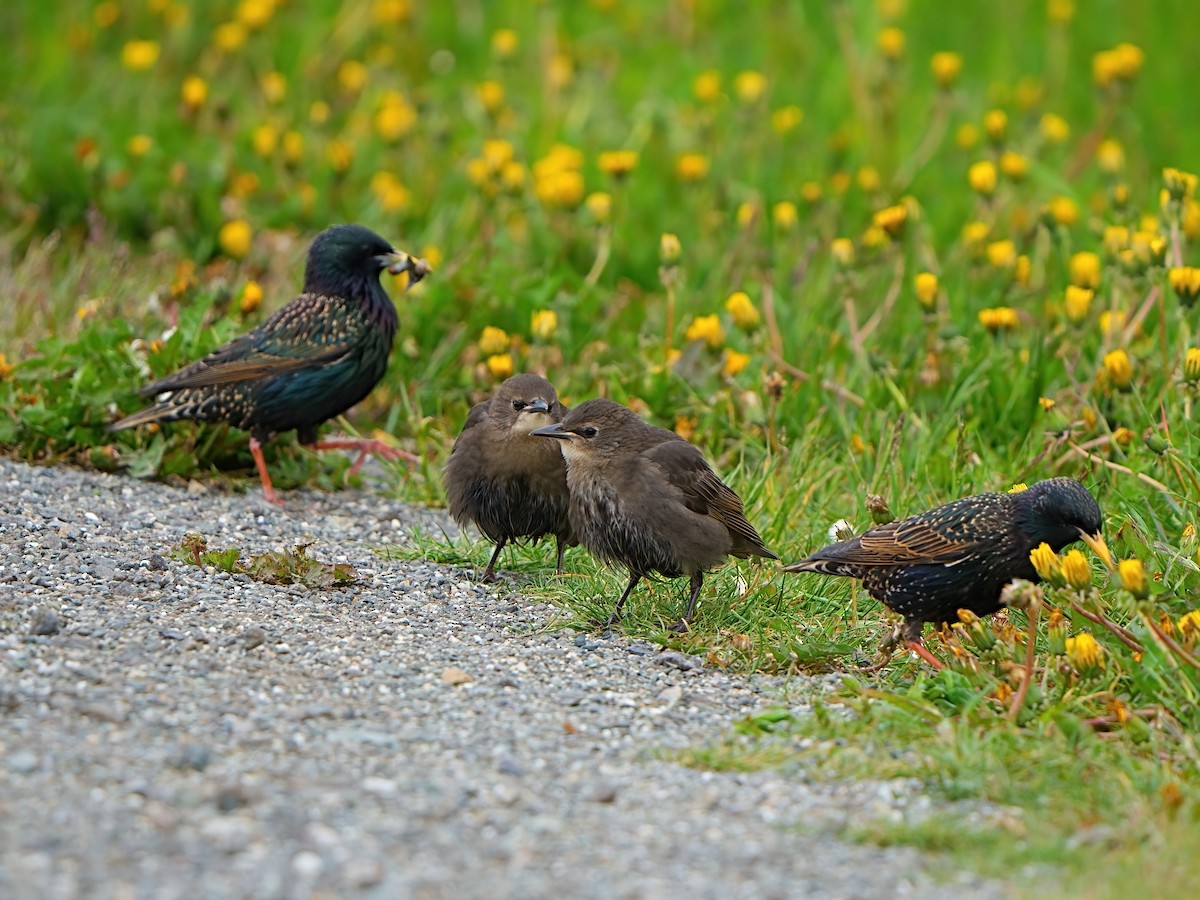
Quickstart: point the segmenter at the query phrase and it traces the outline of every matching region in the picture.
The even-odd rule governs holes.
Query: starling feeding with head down
[[[252,331],[233,340],[193,364],[142,389],[141,396],[158,398],[153,405],[114,423],[110,430],[181,419],[225,423],[250,432],[249,445],[268,501],[278,503],[260,446],[275,433],[296,429],[299,441],[316,449],[357,449],[360,454],[351,471],[357,471],[369,452],[397,459],[401,454],[381,441],[350,439],[317,441],[317,427],[363,400],[385,374],[398,320],[396,310],[380,283],[380,272],[408,273],[412,285],[430,271],[425,261],[398,250],[369,229],[356,225],[334,225],[318,235],[308,251],[303,292]]]
[[[481,580],[495,581],[494,564],[506,543],[523,538],[538,539],[552,533],[557,539],[557,571],[561,574],[565,547],[575,543],[568,516],[568,492],[565,461],[556,445],[531,437],[533,430],[561,421],[569,409],[559,402],[555,389],[546,379],[534,374],[518,374],[506,380],[491,400],[477,404],[470,412],[445,468],[444,479],[451,517],[461,525],[472,521],[496,546]]]
[[[567,480],[570,491],[570,521],[580,542],[600,560],[628,567],[630,578],[607,624],[612,625],[620,616],[624,603],[640,579],[656,572],[671,578],[688,575],[691,589],[685,614],[674,630],[685,630],[694,613],[705,571],[722,563],[727,556],[776,558],[746,519],[741,498],[715,475],[700,450],[672,431],[647,424],[631,410],[606,398],[587,401],[570,412],[561,423],[536,430],[534,435],[558,439],[567,464]]]
[[[1076,539],[1098,540],[1103,523],[1097,502],[1082,484],[1071,478],[1060,477],[1039,482],[1017,493],[983,493],[954,501],[908,518],[875,526],[859,536],[829,545],[803,560],[783,567],[784,572],[810,572],[859,578],[869,594],[905,619],[899,635],[912,650],[929,659],[921,643],[924,622],[958,622],[958,609],[967,609],[982,617],[1000,610],[1002,589],[1014,579],[1040,580],[1029,557],[1032,550],[1045,541],[1055,552]]]

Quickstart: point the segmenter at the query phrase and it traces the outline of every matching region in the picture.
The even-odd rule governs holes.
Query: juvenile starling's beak
[[[1106,543],[1101,533],[1098,532],[1094,535],[1090,535],[1082,529],[1079,529],[1080,534],[1080,538],[1102,561],[1108,570],[1114,571],[1116,567]]]
[[[409,274],[409,287],[423,279],[431,270],[430,266],[424,259],[411,256],[402,250],[392,250],[391,252],[376,257],[382,267],[386,268],[391,275],[399,275],[405,272]]]
[[[531,401],[523,408],[522,412],[533,413],[549,413],[549,407],[546,401],[540,398],[536,398]]]
[[[552,437],[564,440],[569,440],[573,437],[572,433],[563,429],[560,422],[534,430],[528,434],[532,436]]]

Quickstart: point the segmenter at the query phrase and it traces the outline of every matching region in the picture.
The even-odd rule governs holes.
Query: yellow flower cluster
[[[746,292],[738,291],[730,295],[725,302],[725,307],[738,327],[749,332],[758,326],[761,320],[760,313]]]
[[[534,191],[539,200],[547,206],[570,209],[578,206],[584,197],[585,187],[582,172],[583,154],[575,148],[564,144],[555,144],[547,154],[534,163],[533,172]]]
[[[1144,62],[1144,53],[1138,46],[1128,43],[1122,43],[1111,49],[1098,52],[1093,58],[1093,79],[1100,88],[1108,88],[1121,83],[1129,83],[1137,76]]]
[[[1067,318],[1073,323],[1078,324],[1087,318],[1094,293],[1091,289],[1079,287],[1075,285],[1070,285],[1066,288],[1065,297],[1065,310]]]
[[[1103,368],[1108,383],[1118,390],[1128,390],[1131,384],[1133,375],[1132,363],[1126,351],[1122,348],[1118,348],[1104,355]]]
[[[685,336],[688,341],[702,341],[713,349],[719,348],[724,342],[724,332],[717,314],[695,317],[686,329]]]
[[[978,320],[989,332],[997,333],[1015,329],[1019,323],[1019,318],[1016,310],[1011,307],[1002,306],[998,307],[981,309],[978,314]]]
[[[481,352],[486,355],[496,355],[508,350],[510,343],[509,335],[503,329],[490,325],[484,327],[478,340],[478,346]]]
[[[123,66],[132,71],[143,71],[152,68],[159,59],[160,48],[157,42],[150,40],[132,40],[125,43],[122,48],[121,61]]]
[[[631,150],[604,151],[599,155],[598,164],[600,170],[606,174],[618,179],[626,176],[635,168],[638,161],[638,155],[636,151]]]
[[[1168,283],[1183,305],[1191,307],[1200,293],[1200,268],[1187,266],[1171,268],[1168,273]]]
[[[374,117],[373,123],[376,133],[384,140],[390,143],[398,141],[410,132],[417,120],[417,112],[402,92],[392,90],[384,93]]]
[[[1101,263],[1099,256],[1095,252],[1084,251],[1073,254],[1068,263],[1068,271],[1071,284],[1081,288],[1094,289],[1098,287],[1100,281]]]
[[[676,173],[680,180],[686,182],[698,182],[707,177],[711,164],[709,158],[703,154],[691,152],[680,155],[676,161]]]
[[[409,207],[411,200],[411,193],[395,174],[389,171],[379,171],[372,176],[371,183],[371,189],[385,212],[402,212]]]
[[[471,182],[482,189],[489,196],[493,196],[500,190],[515,191],[520,189],[525,180],[525,167],[514,158],[514,150],[511,143],[502,139],[490,139],[484,141],[480,156],[468,160],[466,166],[467,175]]]
[[[907,207],[901,204],[897,204],[880,210],[873,215],[872,222],[875,227],[881,229],[890,236],[895,237],[902,233],[909,217]]]
[[[534,311],[531,320],[531,333],[535,339],[544,341],[550,339],[558,329],[558,318],[555,311],[546,309]]]

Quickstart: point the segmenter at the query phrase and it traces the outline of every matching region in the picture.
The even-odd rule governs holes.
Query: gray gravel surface
[[[717,742],[736,720],[763,706],[787,703],[800,715],[822,683],[733,676],[683,655],[627,639],[545,629],[555,612],[511,592],[475,584],[466,569],[383,559],[373,548],[403,542],[411,529],[448,527],[440,513],[360,493],[290,492],[285,509],[272,508],[257,495],[197,491],[62,468],[35,468],[0,459],[0,895],[16,897],[787,897],[1000,896],[999,886],[965,875],[948,882],[931,879],[919,853],[844,842],[836,835],[848,822],[938,813],[914,785],[902,782],[825,784],[797,770],[718,775],[674,763],[672,751]],[[249,554],[314,540],[314,556],[355,566],[361,582],[335,591],[272,586],[172,560],[170,550],[190,530]]]

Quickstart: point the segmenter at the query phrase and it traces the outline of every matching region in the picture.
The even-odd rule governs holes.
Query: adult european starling
[[[999,611],[1001,590],[1014,579],[1040,580],[1031,562],[1029,553],[1043,542],[1056,551],[1081,538],[1097,539],[1103,525],[1100,507],[1085,487],[1074,479],[1062,477],[1041,481],[1018,493],[982,493],[954,501],[908,518],[876,526],[856,537],[829,545],[803,560],[782,567],[787,572],[810,572],[859,578],[869,594],[905,619],[899,635],[912,650],[929,659],[921,641],[924,622],[956,622],[958,609],[968,609],[981,617]]]
[[[444,478],[452,519],[461,524],[473,522],[496,546],[481,580],[488,582],[495,581],[494,566],[501,551],[508,542],[524,538],[539,539],[549,533],[557,539],[557,570],[561,575],[565,548],[575,543],[568,517],[568,494],[565,460],[556,445],[530,437],[534,429],[561,421],[568,410],[558,399],[555,389],[546,379],[534,374],[518,374],[506,380],[490,400],[477,404],[470,412],[445,467]]]
[[[335,225],[320,233],[309,248],[302,293],[255,328],[172,375],[146,386],[140,395],[158,397],[154,404],[111,425],[110,430],[181,419],[226,423],[251,433],[249,444],[267,501],[279,504],[260,447],[274,433],[296,429],[299,441],[316,449],[357,449],[360,454],[351,471],[357,470],[370,452],[396,459],[403,455],[381,441],[350,439],[317,441],[317,427],[363,400],[384,376],[398,321],[397,311],[378,280],[382,271],[409,273],[410,286],[429,273],[428,263],[396,249],[369,229],[356,225]]]
[[[688,575],[691,589],[685,613],[673,630],[685,630],[695,611],[705,571],[722,563],[727,556],[776,558],[744,516],[744,507],[738,495],[718,478],[699,449],[671,431],[644,423],[632,410],[604,398],[582,403],[557,424],[536,430],[533,435],[558,439],[566,462],[570,497],[569,518],[579,540],[598,559],[627,567],[631,577],[607,624],[616,622],[627,599],[640,579],[656,572],[670,578]]]

